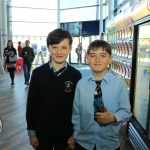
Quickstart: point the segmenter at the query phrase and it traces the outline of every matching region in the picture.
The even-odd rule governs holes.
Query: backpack
[[[76,48],[75,50],[76,54],[78,52],[78,48]]]

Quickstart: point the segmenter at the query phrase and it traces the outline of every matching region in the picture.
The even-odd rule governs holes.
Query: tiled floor
[[[0,76],[0,117],[2,118],[3,122],[3,130],[1,134],[0,135],[0,150],[33,150],[29,143],[29,140],[27,135],[26,126],[25,112],[26,106],[26,100],[27,96],[28,88],[24,83],[24,75],[22,69],[21,72],[16,73],[15,76],[15,86],[13,87],[9,84],[11,83],[10,78],[8,72],[6,72],[6,79],[4,82],[2,76]],[[122,135],[120,133],[120,139],[121,149],[124,150],[133,150],[133,148],[131,144],[128,139],[124,139]],[[90,74],[92,72],[91,71],[88,66],[78,66],[74,65],[76,68],[80,70],[83,76],[84,77]]]

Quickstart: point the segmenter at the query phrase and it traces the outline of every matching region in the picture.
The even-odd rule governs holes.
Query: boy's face
[[[51,54],[52,60],[53,62],[57,64],[61,64],[65,62],[67,58],[69,53],[71,52],[71,48],[69,44],[69,39],[65,39],[58,44],[56,44],[50,45],[48,49]]]
[[[108,53],[104,50],[101,49],[103,48],[98,48],[95,50],[90,50],[89,55],[88,53],[88,58],[87,60],[89,65],[95,74],[96,73],[104,74],[106,73],[108,64],[111,64],[112,60],[112,58],[109,53]]]

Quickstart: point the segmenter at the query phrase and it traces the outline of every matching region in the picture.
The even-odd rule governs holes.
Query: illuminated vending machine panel
[[[148,107],[150,99],[149,94],[150,96],[150,22],[139,26],[138,31],[139,29],[139,32],[137,46],[136,73],[135,79],[134,98],[134,102],[133,115],[147,132],[148,135],[147,135],[150,140],[150,124],[148,125],[149,120],[148,113]]]
[[[116,32],[110,33],[111,37],[110,35],[111,38],[109,43],[110,43],[112,50],[113,61],[111,67],[110,73],[123,79],[124,80],[125,80],[127,87],[129,93],[130,91],[130,81],[131,77],[132,61],[132,45],[133,39],[132,34],[133,36],[132,30],[133,32],[132,26],[127,26],[127,27],[114,31]]]

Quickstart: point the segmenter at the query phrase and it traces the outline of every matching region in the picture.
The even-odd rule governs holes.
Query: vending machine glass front
[[[135,117],[145,130],[146,130],[147,121],[148,111],[149,97],[150,79],[150,23],[145,24],[141,25],[140,25],[138,29],[139,30],[138,34],[139,33],[137,40],[137,60],[135,82],[135,90],[133,112],[133,114]]]

